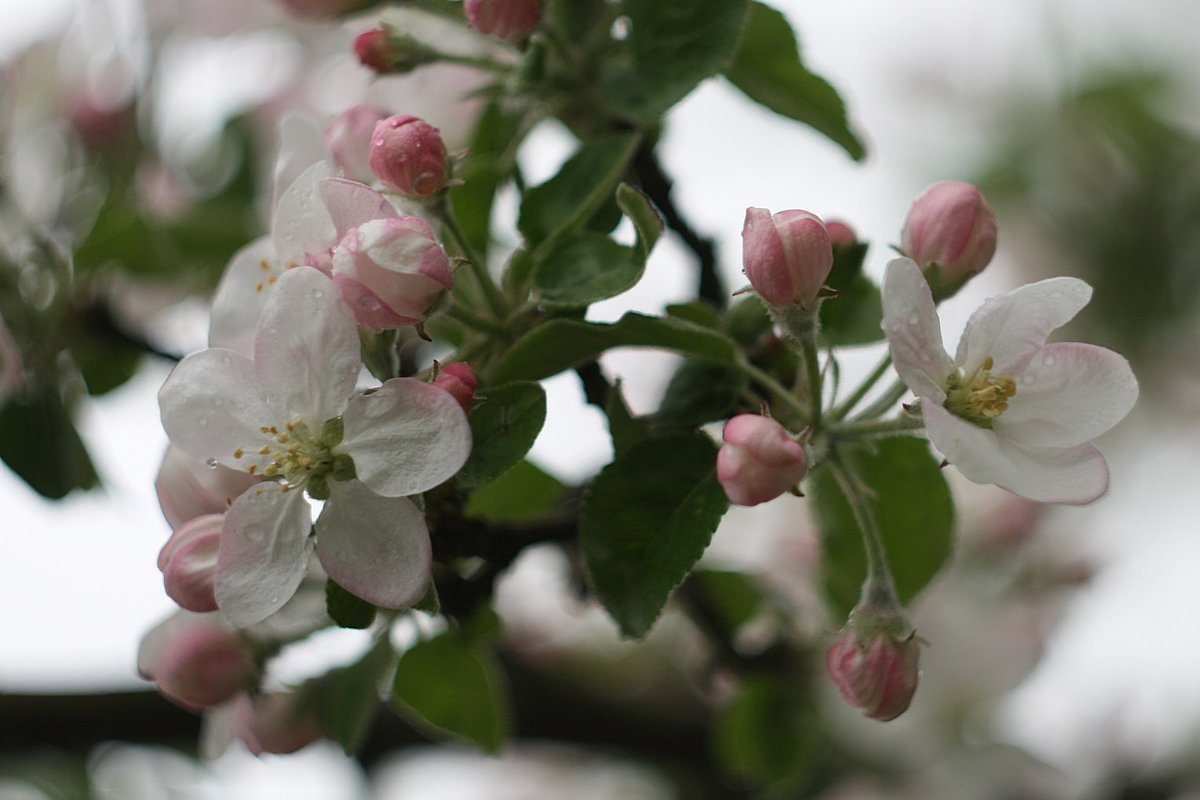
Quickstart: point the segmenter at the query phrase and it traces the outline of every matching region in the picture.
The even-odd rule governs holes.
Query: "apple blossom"
[[[829,674],[844,699],[851,705],[862,710],[867,717],[883,721],[889,721],[901,715],[910,705],[918,684],[920,642],[912,632],[903,638],[881,630],[865,635],[852,624],[827,651],[826,663]]]
[[[514,44],[524,40],[541,19],[540,0],[465,0],[464,8],[469,24],[481,33],[499,38]]]
[[[774,499],[796,485],[804,476],[807,466],[807,459],[803,446],[796,442],[778,422],[768,417],[755,414],[741,414],[730,419],[723,428],[724,443],[718,452],[716,470],[718,479],[731,502],[739,505],[752,506]]]
[[[354,392],[361,367],[358,331],[330,279],[315,269],[302,267],[284,272],[268,299],[257,328],[252,359],[231,350],[213,347],[186,357],[168,377],[158,395],[164,428],[174,445],[209,464],[224,464],[264,478],[239,496],[225,513],[214,588],[219,608],[235,626],[244,627],[264,619],[288,601],[303,578],[312,547],[312,513],[301,489],[325,504],[315,524],[317,558],[328,575],[351,592],[376,605],[402,609],[419,600],[428,587],[431,552],[427,528],[420,510],[406,497],[432,488],[457,473],[471,449],[470,429],[463,411],[451,394],[417,379],[392,379],[372,391]]]
[[[991,261],[997,246],[997,224],[995,215],[978,188],[970,184],[954,181],[942,181],[929,186],[911,205],[902,228],[901,250],[904,254],[915,261],[925,273],[938,301],[954,294],[969,278],[983,270]]]
[[[969,320],[953,360],[943,348],[940,325],[931,291],[918,266],[907,257],[890,261],[883,281],[883,325],[894,364],[903,382],[918,396],[927,435],[934,446],[972,482],[994,484],[1032,500],[1078,504],[1089,503],[1107,492],[1108,468],[1103,455],[1088,441],[1110,429],[1131,410],[1138,396],[1138,385],[1125,358],[1105,348],[1079,343],[1045,343],[1049,333],[1074,317],[1088,302],[1092,288],[1078,279],[1063,277],[1039,281],[989,299]]]
[[[391,74],[405,74],[423,65],[433,63],[441,57],[438,51],[424,44],[412,36],[397,32],[391,25],[383,24],[360,33],[354,40],[353,50],[362,65],[380,75]]]
[[[743,232],[743,256],[744,270],[754,289],[767,304],[776,307],[799,305],[810,310],[831,269],[833,257],[829,235],[821,219],[807,211],[789,210],[772,214],[764,208],[747,208]]]
[[[196,518],[207,515],[224,513],[234,500],[260,479],[243,471],[219,465],[211,466],[175,447],[168,445],[155,480],[156,493],[165,518],[173,530]]]
[[[377,122],[371,139],[369,157],[370,168],[387,187],[404,196],[421,198],[434,194],[445,185],[450,169],[445,145],[437,128],[414,116],[408,115],[395,115]]]

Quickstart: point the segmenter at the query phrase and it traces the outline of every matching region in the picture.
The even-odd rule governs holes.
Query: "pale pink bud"
[[[452,284],[452,273],[447,255],[435,238],[429,224],[417,217],[404,216],[395,218],[372,220],[350,230],[335,249],[333,259],[333,280],[359,324],[377,331],[420,323],[425,319]]]
[[[754,289],[768,305],[780,307],[796,304],[806,307],[812,306],[830,271],[833,259],[830,237],[820,218],[806,211],[790,210],[772,214],[764,208],[747,208],[743,233],[743,250],[744,270]]]
[[[997,241],[996,216],[976,186],[961,182],[944,181],[931,185],[914,201],[907,214],[902,232],[901,242],[904,253],[919,264],[928,277],[931,270],[937,269],[930,282],[938,299],[953,293],[971,276],[983,270],[993,258]]]
[[[247,489],[259,480],[244,472],[217,464],[210,465],[172,446],[168,446],[155,482],[155,487],[164,516],[174,530],[188,521],[205,515],[222,513]]]
[[[391,189],[408,197],[424,197],[434,194],[444,186],[449,173],[449,165],[445,145],[437,129],[416,117],[408,115],[395,115],[377,123],[372,137],[369,156],[370,169]]]
[[[305,704],[298,695],[285,693],[267,693],[254,698],[240,698],[234,711],[233,720],[233,732],[255,756],[267,753],[283,755],[293,753],[322,737],[322,730],[319,719],[313,709]]]
[[[826,660],[828,672],[843,698],[851,705],[862,710],[865,716],[882,721],[889,721],[901,715],[910,705],[918,684],[919,640],[912,634],[902,640],[885,632],[877,632],[862,640],[854,627],[848,627],[840,639],[829,648]]]
[[[207,619],[190,619],[173,627],[149,669],[148,677],[154,680],[161,692],[170,699],[190,709],[207,708],[222,703],[252,685],[257,675],[253,653],[248,643],[233,631]]]
[[[834,219],[825,222],[825,226],[831,242],[834,247],[846,247],[854,245],[858,241],[856,231],[849,224],[842,221]]]
[[[347,178],[364,183],[369,183],[375,179],[369,163],[369,156],[373,132],[377,123],[390,116],[386,110],[370,104],[359,104],[344,110],[331,121],[325,132],[325,141],[337,165]]]
[[[477,379],[471,367],[466,362],[453,362],[446,364],[440,365],[437,376],[433,383],[451,394],[465,411],[469,411],[473,403],[474,394],[477,387]]]
[[[224,514],[210,514],[192,519],[176,529],[159,554],[158,566],[163,575],[164,585],[167,595],[184,609],[200,613],[214,611],[218,608],[214,593],[214,578],[220,537],[224,521]]]
[[[484,34],[496,37],[515,44],[521,42],[537,24],[541,17],[539,0],[465,0],[464,5],[467,18],[472,27]]]
[[[730,501],[738,505],[753,506],[775,498],[792,488],[803,478],[807,467],[807,457],[803,447],[791,438],[782,425],[768,417],[752,414],[743,414],[734,417],[726,423],[723,433],[724,443],[717,455],[717,477]]]
[[[414,37],[396,32],[391,26],[385,24],[363,32],[356,37],[353,46],[354,51],[360,62],[366,67],[379,74],[405,74],[423,65],[438,61],[442,56],[438,51],[422,43]]]
[[[278,0],[292,14],[302,17],[330,17],[344,14],[362,7],[366,4],[363,0]]]

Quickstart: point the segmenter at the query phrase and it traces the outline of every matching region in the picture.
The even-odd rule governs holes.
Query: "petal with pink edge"
[[[331,495],[317,521],[317,556],[330,578],[355,595],[377,606],[395,609],[407,608],[421,600],[428,588],[431,577],[431,545],[424,517],[414,504],[405,497],[384,497],[373,492],[359,480],[331,483]]]
[[[156,492],[165,518],[173,529],[196,517],[216,513],[223,513],[241,493],[258,480],[244,471],[230,468],[220,464],[211,468],[203,460],[188,454],[171,444],[165,452],[155,483]]]
[[[319,183],[318,191],[334,224],[338,240],[352,229],[369,221],[395,218],[400,216],[388,200],[380,193],[361,183],[343,178],[327,178]]]
[[[337,239],[337,232],[332,219],[318,192],[319,183],[333,175],[335,169],[328,161],[320,161],[307,168],[279,197],[272,223],[272,237],[277,257],[285,268],[308,265],[328,270],[328,255]]]
[[[1097,449],[1088,444],[1067,448],[1026,448],[999,436],[993,431],[978,427],[935,405],[923,406],[923,413],[928,439],[969,481],[994,484],[1020,496],[1039,501],[1072,504],[1086,504],[1098,499],[1107,491],[1109,473],[1104,457]]]
[[[349,402],[344,415],[344,439],[335,450],[350,454],[354,461],[358,478],[374,491],[386,496],[407,496],[430,489],[451,477],[462,467],[471,451],[472,442],[470,429],[465,412],[450,394],[440,388],[416,379],[401,378],[387,381],[379,389],[356,396]]]
[[[245,492],[227,512],[221,538],[215,578],[215,594],[218,605],[227,620],[236,627],[243,628],[265,619],[284,605],[292,596],[306,573],[308,560],[313,548],[310,535],[312,524],[310,506],[300,491],[283,491],[281,484],[266,482]]]
[[[1138,385],[1127,360],[1113,351],[1093,345],[1077,343],[1058,343],[1045,346],[1016,379],[1017,393],[1009,402],[1008,410],[993,422],[997,434],[1024,446],[1037,447],[1072,447],[1086,442],[1106,432],[1129,413],[1138,398]]]
[[[947,377],[957,369],[943,347],[940,323],[928,284],[918,266],[908,258],[897,258],[888,263],[882,289],[884,315],[881,324],[887,338],[894,365],[904,383],[918,396],[940,404],[945,398],[943,387]]]

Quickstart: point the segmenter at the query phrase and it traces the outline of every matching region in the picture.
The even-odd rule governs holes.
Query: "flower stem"
[[[903,415],[889,419],[870,419],[838,424],[831,424],[828,429],[832,436],[839,438],[878,438],[895,435],[900,435],[913,431],[922,430],[924,423],[920,417]]]
[[[510,335],[509,329],[502,324],[476,314],[468,310],[461,305],[456,303],[446,312],[448,316],[461,322],[465,325],[476,330],[493,334],[506,338]]]
[[[444,198],[435,207],[460,255],[467,260],[467,264],[494,317],[498,320],[505,320],[508,312],[506,301],[487,269],[486,263],[475,253]]]
[[[908,390],[906,385],[901,381],[897,380],[889,389],[874,402],[854,417],[855,421],[877,418],[891,409],[895,404]]]
[[[892,363],[890,352],[888,351],[859,387],[840,404],[830,411],[829,417],[833,420],[841,420],[852,410],[875,385],[889,369]]]
[[[860,477],[834,448],[830,454],[829,465],[850,507],[863,541],[867,564],[867,573],[859,606],[877,609],[896,608],[900,606],[893,578],[887,563],[886,550],[874,511],[867,499],[871,490],[863,485]]]
[[[811,412],[810,423],[814,429],[819,430],[821,426],[823,391],[822,393],[823,377],[821,372],[816,339],[814,330],[814,335],[806,337],[802,340],[801,345],[806,374],[806,384]]]
[[[784,405],[801,420],[805,421],[809,419],[810,412],[789,390],[778,382],[774,377],[750,363],[741,357],[736,366],[754,381],[759,384]]]

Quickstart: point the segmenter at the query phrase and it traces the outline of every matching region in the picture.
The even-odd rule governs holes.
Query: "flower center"
[[[236,460],[247,460],[246,472],[280,483],[283,491],[306,486],[323,488],[326,476],[334,470],[336,458],[332,452],[333,447],[341,440],[341,418],[336,418],[325,423],[319,435],[313,436],[307,424],[301,420],[288,421],[282,428],[275,425],[264,425],[259,428],[267,442],[256,448],[248,449],[239,447],[232,453]]]
[[[992,428],[992,421],[1008,409],[1008,400],[1016,395],[1016,384],[1013,378],[1006,376],[992,376],[990,372],[994,365],[993,359],[989,355],[980,365],[971,376],[965,376],[959,371],[947,377],[945,409],[981,427]]]

